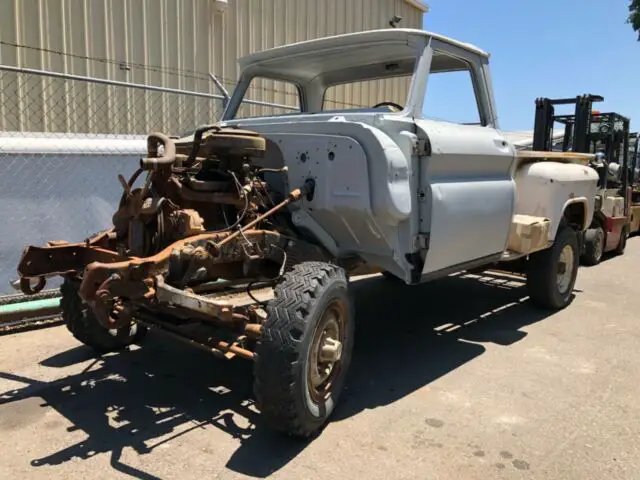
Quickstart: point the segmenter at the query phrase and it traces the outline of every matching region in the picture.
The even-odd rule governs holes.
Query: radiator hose
[[[164,134],[155,132],[149,135],[147,141],[148,157],[140,159],[140,168],[143,170],[156,170],[172,166],[176,160],[176,149],[174,141]],[[158,152],[160,144],[165,148],[162,156],[158,157]]]

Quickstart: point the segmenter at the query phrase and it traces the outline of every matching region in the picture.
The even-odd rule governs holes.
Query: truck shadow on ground
[[[94,359],[89,348],[80,346],[42,361],[44,367],[65,368],[82,363],[89,363],[82,372],[48,383],[0,372],[0,378],[24,382],[29,386],[0,394],[0,417],[12,414],[18,424],[0,426],[0,430],[19,430],[21,421],[30,423],[29,415],[39,415],[32,410],[51,408],[68,420],[70,427],[54,426],[58,438],[69,437],[67,447],[31,461],[32,466],[58,465],[74,458],[87,459],[102,453],[110,453],[112,469],[140,479],[160,478],[139,468],[145,459],[128,466],[122,459],[123,449],[132,449],[139,455],[148,454],[159,448],[181,443],[178,437],[217,427],[239,441],[240,445],[227,461],[226,467],[238,473],[264,478],[284,466],[311,443],[275,435],[264,427],[253,404],[251,389],[251,364],[243,361],[221,362],[203,352],[150,334],[145,347]],[[510,346],[527,335],[519,329],[546,318],[550,313],[534,309],[523,298],[526,294],[523,288],[497,275],[484,274],[479,278],[450,277],[421,286],[396,285],[377,276],[353,282],[358,324],[353,360],[347,386],[333,420],[344,420],[364,410],[390,404],[474,359],[485,351],[484,342]],[[213,443],[205,442],[195,456],[219,456]],[[171,455],[171,448],[166,448],[161,455]]]
[[[621,256],[621,254],[617,254],[617,253],[613,251],[608,251],[610,252],[604,252],[600,260],[597,264],[593,265],[587,265],[582,262],[580,263],[580,267],[583,268],[597,268],[599,264],[600,265],[612,261]]]

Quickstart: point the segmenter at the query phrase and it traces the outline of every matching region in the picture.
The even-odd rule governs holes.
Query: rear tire
[[[354,312],[345,272],[341,267],[321,262],[303,262],[284,274],[284,280],[275,287],[274,298],[267,306],[267,319],[263,325],[263,333],[256,345],[256,357],[254,365],[254,392],[265,423],[273,429],[293,436],[308,437],[316,433],[325,425],[333,411],[343,388],[352,353],[354,330]]]
[[[584,253],[579,260],[585,265],[594,266],[600,263],[603,255],[605,242],[605,235],[604,231],[600,226],[595,228],[591,228],[586,231],[584,239]]]
[[[93,349],[100,354],[121,350],[130,345],[141,341],[147,332],[147,328],[134,323],[129,326],[118,329],[114,336],[107,329],[101,325],[89,307],[82,300],[78,294],[78,283],[66,278],[61,287],[62,299],[61,297],[62,316],[68,330],[77,340]]]
[[[617,248],[616,246],[615,254],[617,255],[623,255],[626,248],[627,241],[629,234],[629,227],[625,226],[622,231],[620,239]]]
[[[527,285],[531,301],[537,306],[541,308],[557,310],[565,308],[570,302],[577,275],[579,261],[577,233],[569,226],[560,226],[553,245],[549,248],[535,253],[530,256],[527,272]]]

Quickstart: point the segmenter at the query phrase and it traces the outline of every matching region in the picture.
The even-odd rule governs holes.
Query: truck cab
[[[294,223],[326,245],[336,256],[355,255],[410,284],[418,282],[533,252],[509,252],[509,240],[517,214],[549,222],[546,247],[552,243],[561,223],[567,219],[580,232],[591,222],[597,177],[592,170],[568,156],[551,159],[528,152],[526,158],[519,154],[499,127],[489,65],[489,54],[474,46],[430,32],[407,29],[389,29],[334,36],[266,50],[240,59],[241,78],[224,112],[221,124],[255,130],[267,137],[273,150],[266,157],[275,164],[286,164],[290,183],[308,175],[318,178],[322,186],[314,199],[292,213]],[[431,119],[428,106],[433,83],[457,79],[461,73],[471,83],[476,122],[470,123]],[[242,103],[251,97],[251,89],[272,82],[283,83],[297,111],[277,114],[261,112],[259,106]],[[336,106],[341,100],[330,95],[336,88],[359,88],[363,104]],[[371,98],[369,85],[386,81],[388,98]]]

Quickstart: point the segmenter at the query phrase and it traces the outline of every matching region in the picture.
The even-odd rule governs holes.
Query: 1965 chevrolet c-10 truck
[[[227,358],[238,356],[254,361],[255,395],[266,422],[280,431],[299,436],[313,435],[328,421],[342,389],[351,357],[356,318],[349,290],[349,276],[364,265],[383,271],[388,278],[414,285],[454,273],[499,264],[525,273],[531,301],[542,308],[561,309],[569,304],[576,278],[581,239],[593,216],[597,174],[585,164],[590,156],[560,152],[518,152],[499,129],[489,69],[489,55],[476,47],[429,32],[406,29],[389,29],[334,36],[275,48],[241,59],[242,74],[220,121],[177,139],[157,132],[148,136],[148,154],[131,180],[121,179],[124,191],[111,228],[80,243],[55,242],[26,249],[18,267],[23,291],[33,293],[44,286],[47,276],[64,276],[62,305],[67,326],[75,337],[101,352],[120,349],[138,340],[151,327]],[[467,71],[472,84],[479,121],[473,125],[427,119],[431,79]],[[373,106],[335,109],[325,94],[337,85],[383,81],[404,77],[408,92],[402,105],[383,99]],[[262,81],[288,82],[300,108],[298,112],[242,118],[243,101],[251,86]],[[229,294],[243,289],[252,300],[238,303]],[[133,187],[141,174],[145,182]]]

